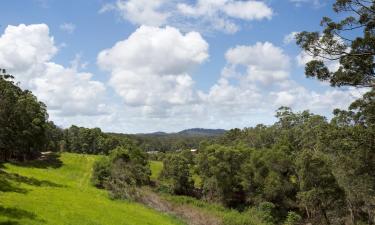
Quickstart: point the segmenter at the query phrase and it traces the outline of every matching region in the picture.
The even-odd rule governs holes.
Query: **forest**
[[[300,225],[304,224],[319,225],[371,225],[375,224],[375,2],[365,0],[336,0],[333,9],[344,16],[351,12],[356,16],[348,16],[337,22],[327,17],[322,19],[323,32],[300,32],[296,37],[297,44],[314,58],[305,65],[306,77],[328,83],[334,87],[348,87],[366,89],[366,93],[359,99],[351,103],[348,109],[335,109],[331,118],[312,113],[308,110],[296,111],[288,107],[281,107],[275,111],[276,123],[269,125],[260,124],[253,127],[237,128],[211,135],[185,133],[167,134],[131,134],[107,133],[98,128],[86,128],[73,125],[68,128],[59,127],[49,120],[46,106],[31,91],[22,89],[16,81],[17,74],[8,74],[6,68],[1,69],[0,82],[0,163],[23,163],[37,159],[45,152],[100,155],[94,163],[90,181],[96,188],[108,191],[110,199],[139,202],[160,211],[160,207],[150,204],[150,196],[162,196],[178,201],[185,201],[209,208],[220,208],[219,212],[227,212],[218,224],[229,225]],[[337,61],[341,64],[337,71],[330,71],[327,65],[328,61]],[[151,163],[161,163],[160,173],[152,177]]]

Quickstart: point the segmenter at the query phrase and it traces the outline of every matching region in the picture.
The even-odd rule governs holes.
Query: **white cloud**
[[[192,5],[183,3],[180,3],[176,6],[181,14],[187,17],[193,18],[205,21],[208,26],[213,26],[217,30],[221,30],[230,33],[235,33],[241,28],[236,24],[235,19],[239,19],[247,21],[270,19],[272,18],[273,12],[271,8],[267,6],[264,2],[258,1],[240,1],[220,0],[216,1],[210,0],[197,0],[196,4]]]
[[[167,110],[167,106],[187,104],[194,102],[195,96],[193,89],[194,82],[188,72],[194,67],[204,62],[208,57],[208,43],[201,37],[199,33],[193,32],[183,34],[178,30],[172,27],[160,28],[143,26],[138,29],[126,39],[115,44],[112,48],[104,50],[98,54],[98,63],[100,67],[111,72],[111,78],[109,83],[124,100],[127,105],[134,106],[143,107],[145,113],[158,113]]]
[[[245,1],[237,0],[198,0],[193,4],[188,4],[183,1],[179,1],[155,0],[151,1],[147,0],[117,0],[115,3],[103,5],[99,12],[100,13],[111,11],[115,11],[119,13],[123,19],[137,25],[144,25],[155,26],[170,25],[184,29],[188,28],[195,30],[217,30],[229,33],[236,33],[240,28],[238,21],[249,21],[271,19],[273,15],[272,9],[265,3],[261,1],[249,0]]]
[[[0,38],[0,62],[1,66],[17,73],[25,73],[32,69],[49,60],[56,54],[57,50],[55,46],[53,37],[49,36],[49,31],[48,26],[44,24],[31,25],[27,26],[22,24],[18,26],[7,26],[7,27],[4,33]],[[20,80],[26,82],[29,77],[21,77],[27,80]],[[34,74],[30,74],[27,76],[31,76]]]
[[[296,41],[296,35],[300,32],[294,32],[296,31],[292,32],[288,34],[284,37],[284,41],[283,39],[284,44],[289,44]]]
[[[8,26],[3,34],[0,38],[0,63],[1,67],[5,68],[16,77],[16,80],[21,82],[21,86],[34,92],[41,101],[45,102],[51,114],[59,116],[86,115],[100,114],[104,113],[103,106],[101,101],[104,96],[105,91],[105,87],[102,83],[92,80],[92,74],[80,72],[73,68],[66,68],[56,63],[52,62],[52,58],[57,52],[53,37],[49,33],[48,25],[42,24],[26,25],[22,24],[18,26]]]
[[[106,4],[101,8],[99,12],[102,13],[109,11],[115,10],[121,15],[123,19],[127,20],[134,24],[139,25],[144,25],[157,26],[164,25],[167,21],[170,14],[166,12],[161,11],[162,6],[168,1],[162,0],[118,0],[113,4]]]
[[[211,121],[210,118],[215,118],[224,127],[235,127],[252,126],[258,123],[272,123],[275,110],[281,106],[289,106],[295,111],[299,111],[308,109],[315,113],[330,117],[334,108],[347,108],[350,103],[361,96],[367,90],[354,88],[344,89],[336,89],[327,87],[322,91],[316,91],[306,86],[304,86],[292,80],[291,75],[289,57],[284,53],[282,49],[270,43],[266,42],[264,43],[257,43],[253,45],[239,46],[229,49],[226,54],[227,66],[223,69],[221,77],[210,89],[207,93],[203,92],[198,93],[201,99],[202,111],[210,115],[207,121]],[[244,70],[237,69],[238,65],[245,66]]]
[[[251,81],[259,81],[264,84],[271,84],[275,82],[279,82],[284,80],[288,78],[289,74],[289,68],[290,60],[288,56],[284,54],[283,50],[280,48],[275,46],[271,43],[267,42],[263,43],[259,42],[252,46],[237,46],[234,48],[228,50],[226,54],[226,58],[228,63],[236,67],[241,66],[245,67],[247,71],[247,79]]]
[[[303,67],[309,62],[315,59],[319,59],[323,61],[331,72],[334,72],[338,70],[340,66],[340,64],[338,60],[330,60],[318,57],[314,57],[310,54],[309,54],[305,51],[301,51],[296,57],[297,65],[301,67]]]
[[[74,33],[75,29],[76,29],[76,25],[72,23],[64,23],[60,25],[60,29],[70,34]]]
[[[221,12],[225,16],[246,20],[254,20],[271,19],[273,14],[272,9],[267,6],[264,2],[258,1],[237,1],[221,0],[217,1],[207,0],[197,0],[196,5],[191,5],[183,3],[178,4],[177,7],[181,13],[190,16],[202,17],[207,16],[214,16]]]
[[[92,80],[92,74],[80,72],[72,68],[66,68],[58,64],[51,62],[47,62],[44,66],[44,70],[42,75],[34,78],[32,81],[32,89],[39,99],[43,101],[47,104],[49,110],[61,116],[73,116],[77,114],[88,115],[94,115],[106,113],[104,106],[106,106],[99,100],[104,100],[105,86],[100,82]]]
[[[323,2],[322,4],[321,0],[291,0],[289,1],[295,4],[295,5],[299,7],[303,4],[307,3],[309,4],[313,4],[315,7],[319,7],[323,6]]]

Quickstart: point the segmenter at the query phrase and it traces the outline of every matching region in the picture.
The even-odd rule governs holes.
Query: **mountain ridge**
[[[224,134],[227,130],[223,129],[216,129],[198,128],[188,128],[190,129],[186,129],[176,132],[169,132],[171,133],[159,131],[150,133],[139,133],[133,135],[140,136],[159,136],[178,135],[198,136],[216,136]]]

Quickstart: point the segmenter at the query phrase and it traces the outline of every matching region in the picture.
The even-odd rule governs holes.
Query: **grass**
[[[153,181],[157,180],[163,168],[163,162],[159,161],[150,161],[151,177],[150,177]]]
[[[171,216],[156,211],[137,203],[110,200],[106,191],[97,189],[90,184],[90,179],[93,163],[99,156],[93,156],[64,153],[51,164],[29,164],[21,165],[5,164],[0,174],[0,225],[33,225],[37,224],[56,225],[128,225],[164,225],[183,224],[182,222]]]

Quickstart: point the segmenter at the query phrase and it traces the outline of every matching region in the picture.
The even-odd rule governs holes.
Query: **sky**
[[[16,78],[22,88],[30,90],[47,105],[50,119],[65,129],[73,124],[86,127],[99,127],[104,131],[128,133],[139,133],[160,131],[173,132],[189,128],[221,128],[225,129],[250,127],[260,123],[271,124],[275,121],[275,112],[281,105],[290,107],[295,111],[309,110],[330,118],[335,107],[344,109],[363,94],[363,90],[352,88],[332,88],[326,83],[304,77],[304,66],[311,58],[295,44],[294,36],[298,31],[321,31],[320,20],[324,16],[340,19],[332,10],[333,0],[111,0],[93,0],[87,1],[65,0],[2,0],[0,4],[0,68],[4,68]],[[338,68],[338,62],[328,62],[329,68],[334,71]]]

